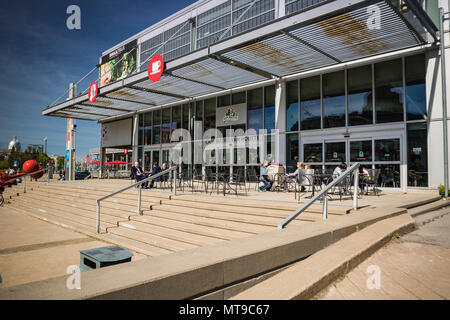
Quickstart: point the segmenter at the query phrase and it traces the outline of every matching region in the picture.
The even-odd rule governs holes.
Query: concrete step
[[[193,233],[171,229],[154,224],[144,223],[137,221],[128,221],[126,222],[119,222],[118,225],[136,230],[150,234],[161,236],[166,238],[191,244],[198,246],[203,246],[218,242],[225,241],[225,240],[214,238]]]
[[[43,197],[33,194],[26,197],[18,198],[13,201],[24,201],[28,202],[33,201],[33,204],[37,205],[37,206],[50,208],[61,211],[73,213],[77,215],[83,216],[89,218],[96,218],[96,207],[88,204],[84,204],[79,202],[72,202],[57,198]],[[123,212],[123,211],[106,208],[102,208],[101,213],[101,220],[106,221],[115,224],[120,220],[129,220],[129,216],[134,215],[130,212]],[[134,213],[135,215],[138,213]]]
[[[229,240],[239,238],[247,237],[253,234],[249,233],[235,230],[231,230],[203,225],[195,224],[175,219],[170,219],[164,218],[157,216],[145,215],[143,216],[135,216],[131,217],[131,223],[135,221],[145,223],[151,225],[155,225],[169,229],[186,232],[208,237],[215,238],[222,240]]]
[[[74,216],[67,214],[66,216],[62,216],[52,211],[40,208],[36,208],[34,205],[27,203],[22,202],[14,204],[11,208],[16,209],[26,214],[31,215],[42,220],[50,222],[54,224],[86,234],[91,234],[95,233],[95,227],[89,219],[85,219],[78,216]],[[109,223],[104,222],[100,224],[100,232],[106,232],[106,227],[113,226]]]
[[[232,199],[222,197],[206,196],[179,195],[175,196],[171,195],[171,201],[184,201],[186,206],[189,206],[193,203],[197,205],[201,203],[211,204],[225,206],[230,206],[242,208],[245,207],[257,208],[265,210],[269,208],[279,211],[287,211],[288,215],[298,209],[303,204],[299,203],[289,203],[283,202],[240,199]],[[342,206],[335,206],[329,203],[329,214],[346,214],[350,208]],[[308,210],[310,212],[322,213],[322,206],[319,204],[311,206]]]
[[[439,199],[439,200],[432,202],[426,203],[426,204],[408,209],[408,213],[412,216],[410,217],[416,217],[422,214],[423,214],[442,208],[450,205],[450,200]]]
[[[347,273],[388,242],[395,233],[402,234],[412,231],[415,227],[413,219],[407,214],[402,214],[397,216],[379,221],[313,254],[307,258],[289,267],[270,278],[259,283],[233,296],[230,300],[265,300],[269,299],[276,300],[309,299],[336,280],[341,275]]]
[[[427,224],[444,216],[450,213],[450,210],[445,208],[438,208],[433,211],[432,211],[418,215],[415,216],[414,219],[417,226],[421,226]]]
[[[78,216],[81,218],[85,218],[90,219],[96,221],[96,212],[94,211],[85,210],[82,208],[78,207],[74,204],[73,206],[66,205],[62,205],[51,200],[37,201],[31,201],[36,199],[30,198],[24,198],[20,199],[15,199],[13,203],[23,203],[31,205],[38,208],[42,210],[54,211],[64,216],[70,215],[71,216]],[[101,214],[101,221],[106,222],[113,225],[117,225],[117,221],[128,221],[130,216],[124,217],[113,216],[106,214]]]
[[[210,210],[203,209],[187,207],[182,207],[175,205],[168,205],[162,204],[162,205],[155,207],[155,209],[150,211],[150,215],[154,211],[161,211],[170,212],[194,216],[204,217],[213,219],[246,223],[248,224],[275,227],[284,219],[288,216],[286,215],[278,217],[254,215],[250,214],[238,213],[224,212],[220,210],[216,210],[213,206]],[[299,221],[305,221],[312,222],[317,220],[311,218],[309,219],[304,216],[300,217],[292,222],[294,224],[299,224]]]
[[[131,228],[132,225],[124,224],[128,226],[126,228],[123,223],[122,225],[118,227],[108,228],[107,231],[108,234],[114,234],[131,239],[135,240],[160,248],[173,252],[175,252],[200,247],[195,245],[190,244],[151,234],[136,230]]]
[[[110,193],[91,193],[91,189],[83,190],[57,189],[37,188],[39,189],[33,189],[33,190],[44,193],[63,196],[76,197],[82,199],[88,199],[94,202],[99,198],[106,195]],[[134,206],[137,202],[137,191],[133,191],[135,192],[129,193],[124,192],[102,201],[103,203],[112,202],[110,203],[134,204]],[[168,197],[164,198],[157,197],[153,197],[151,193],[143,189],[142,196],[142,201],[147,202],[150,204],[155,204],[159,203],[164,199],[168,200]]]
[[[62,191],[67,190],[73,193],[81,192],[82,193],[88,192],[90,194],[97,195],[101,197],[116,191],[121,188],[113,187],[108,188],[104,187],[83,186],[69,185],[71,184],[62,185],[48,184],[44,184],[39,186],[47,190]],[[153,198],[158,199],[168,199],[170,195],[169,193],[158,192],[150,190],[142,189],[143,193],[147,194]],[[137,188],[131,188],[122,192],[115,196],[119,198],[124,197],[132,196],[137,194]]]
[[[160,209],[156,209],[154,210],[143,213],[146,215],[155,217],[159,217],[171,220],[182,221],[194,224],[218,228],[228,230],[233,230],[253,234],[258,234],[275,230],[277,228],[274,226],[267,226],[250,224],[250,223],[231,221],[232,220],[217,219],[208,217],[198,216],[190,214],[178,213],[174,212],[170,212]]]
[[[109,243],[123,247],[128,249],[151,257],[163,255],[172,253],[172,251],[167,250],[157,247],[132,239],[114,234],[106,233],[106,227],[110,227],[110,225],[107,226],[103,223],[101,223],[100,234],[95,233],[95,226],[84,224],[84,220],[79,222],[54,215],[50,211],[44,212],[40,211],[33,208],[22,203],[10,207],[13,209],[47,222],[78,232],[103,241]]]
[[[276,208],[267,208],[248,207],[250,206],[243,207],[227,205],[222,205],[214,203],[207,203],[205,202],[197,203],[193,201],[187,201],[169,200],[167,201],[162,201],[162,206],[158,207],[159,208],[163,207],[170,211],[170,207],[192,211],[192,209],[205,212],[218,212],[249,215],[262,217],[275,218],[279,220],[285,218],[295,211],[279,210]],[[299,220],[312,221],[316,221],[318,217],[316,214],[302,215]]]

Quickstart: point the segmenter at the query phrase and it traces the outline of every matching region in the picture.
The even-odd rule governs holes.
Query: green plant
[[[445,193],[445,189],[443,185],[439,185],[438,189],[439,191],[439,195],[443,197],[444,197]],[[450,188],[448,193],[450,194]]]

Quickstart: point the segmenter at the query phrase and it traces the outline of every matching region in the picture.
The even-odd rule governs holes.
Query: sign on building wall
[[[132,50],[137,44],[137,39],[118,48],[109,54],[106,55],[101,58],[100,75],[100,87],[104,86],[115,81],[125,78],[136,70],[137,49]]]
[[[243,104],[238,104],[225,107],[221,107],[216,109],[216,127],[232,125],[245,124],[247,123],[247,106],[244,102]]]
[[[101,147],[114,147],[127,146],[132,145],[132,134],[133,118],[127,118],[127,119],[110,122],[102,124],[101,139]]]

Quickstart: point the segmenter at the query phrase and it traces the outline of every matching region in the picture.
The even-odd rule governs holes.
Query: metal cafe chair
[[[250,188],[251,183],[253,183],[255,186],[255,191],[257,190],[259,183],[259,177],[257,174],[255,169],[251,167],[247,169],[247,173],[248,191]]]
[[[192,179],[191,184],[192,193],[194,193],[195,189],[195,183],[197,183],[197,188],[199,184],[202,184],[205,191],[205,193],[207,193],[208,185],[208,180],[207,182],[205,178],[204,180],[204,176],[196,170],[194,170]]]
[[[362,188],[363,186],[363,192],[366,187],[367,189],[366,194],[370,193],[369,192],[369,188],[372,187],[373,189],[374,195],[378,195],[377,189],[378,185],[378,180],[380,173],[381,169],[366,169],[369,174],[369,176],[364,178],[361,182]]]

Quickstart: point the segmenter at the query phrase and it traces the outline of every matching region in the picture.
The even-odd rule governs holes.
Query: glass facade
[[[405,68],[406,96],[406,104],[407,120],[427,120],[426,103],[426,97],[425,76],[426,72],[425,67],[425,58],[424,53],[420,55],[411,56],[405,58]]]
[[[259,129],[264,129],[263,122],[263,88],[259,88],[257,89],[251,90],[247,92],[247,117],[248,129],[253,129],[259,132]]]
[[[365,141],[350,141],[350,161],[353,162],[367,162],[367,161],[371,162],[372,160],[372,140],[367,140]]]
[[[323,2],[327,1],[329,0],[286,0],[285,3],[285,7],[286,15],[297,12],[303,11],[310,8],[318,5]]]
[[[388,61],[375,64],[375,101],[376,123],[383,123],[399,121],[403,121],[403,94],[402,59],[398,59],[394,60]]]
[[[348,105],[348,121],[349,126],[371,124],[373,123],[373,103],[372,80],[372,65],[369,65],[347,70],[347,87],[348,93],[347,97]]]
[[[408,186],[417,187],[428,187],[428,165],[427,140],[428,136],[427,131],[427,122],[420,122],[418,123],[409,123],[407,126],[407,139],[408,175]]]
[[[298,108],[298,81],[291,81],[286,84],[286,131],[299,131]]]
[[[321,163],[323,160],[323,144],[321,143],[311,143],[307,144],[304,144],[304,162],[311,163]]]
[[[299,139],[298,134],[287,134],[286,137],[286,150],[287,154],[286,161],[286,166],[287,172],[291,172],[295,170],[297,161],[299,161]]]
[[[325,162],[345,162],[346,160],[345,142],[333,142],[329,143],[325,143]]]
[[[322,78],[323,96],[323,128],[343,127],[346,125],[345,112],[345,71],[339,71],[334,73],[324,74]]]
[[[275,128],[275,86],[269,86],[264,88],[264,128],[268,130],[267,131],[268,133],[272,132]]]
[[[320,87],[321,77],[319,76],[303,79],[300,80],[300,98],[301,126],[301,130],[320,129],[321,127],[321,91]]]

